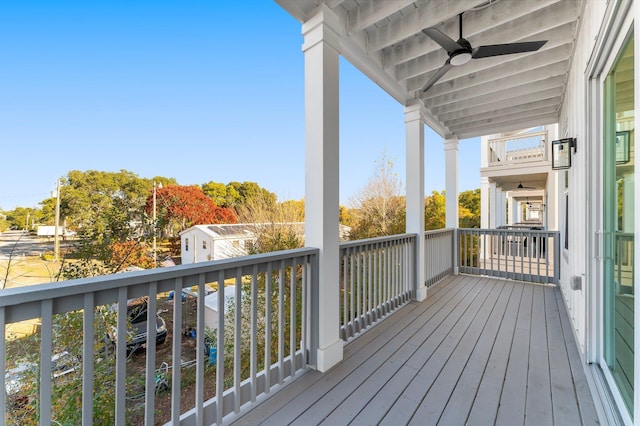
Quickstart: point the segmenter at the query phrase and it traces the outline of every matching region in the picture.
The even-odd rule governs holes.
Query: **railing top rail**
[[[211,274],[224,270],[242,268],[306,256],[317,255],[320,250],[316,248],[303,248],[220,260],[210,261],[172,267],[115,274],[34,285],[0,290],[0,307],[12,306],[20,304],[80,295],[90,292],[98,292],[139,285],[153,282],[172,281],[178,278],[197,277],[202,274]],[[184,286],[190,285],[190,281],[185,281]]]
[[[416,238],[416,234],[398,234],[396,235],[378,237],[359,240],[347,241],[340,243],[340,249],[355,247],[359,246],[376,244],[380,243],[397,241],[404,240],[410,240]]]
[[[495,235],[511,235],[515,234],[519,235],[523,234],[537,236],[555,236],[560,234],[560,231],[539,230],[535,230],[527,228],[519,229],[493,229],[471,228],[459,228],[459,232],[466,233],[473,233]]]
[[[488,143],[496,143],[508,141],[513,140],[525,139],[539,137],[546,137],[549,133],[545,130],[541,131],[535,132],[508,136],[493,139],[489,139]]]
[[[423,233],[426,235],[430,235],[444,233],[448,233],[452,231],[453,231],[454,228],[442,228],[440,229],[432,230],[428,230]]]

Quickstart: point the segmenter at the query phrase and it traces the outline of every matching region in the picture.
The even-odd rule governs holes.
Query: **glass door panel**
[[[635,152],[634,105],[634,42],[632,38],[625,43],[621,52],[605,82],[604,165],[604,189],[605,255],[604,272],[605,276],[604,323],[604,355],[607,366],[630,414],[633,415],[634,347],[634,246],[634,219]]]

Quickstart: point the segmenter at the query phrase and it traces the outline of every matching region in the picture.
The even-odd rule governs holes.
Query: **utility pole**
[[[59,227],[60,205],[60,181],[58,178],[56,186],[56,200],[54,230],[54,261],[59,261],[59,252],[60,248],[59,239]]]
[[[157,267],[157,248],[156,244],[157,234],[157,212],[156,193],[158,188],[163,188],[161,183],[156,184],[155,180],[153,183],[153,251],[154,267]]]

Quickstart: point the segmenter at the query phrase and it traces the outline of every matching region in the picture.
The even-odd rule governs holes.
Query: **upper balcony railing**
[[[414,277],[416,235],[406,234],[341,243],[340,250],[341,270],[340,274],[341,302],[341,336],[345,341],[363,331],[399,307],[413,299],[415,294]]]
[[[548,161],[548,153],[547,140],[548,136],[546,131],[536,132],[488,140],[488,162],[490,167],[544,161]]]
[[[0,424],[94,424],[97,412],[110,411],[108,423],[123,425],[127,423],[221,424],[224,416],[239,413],[246,404],[256,400],[312,364],[316,338],[311,332],[317,314],[310,295],[317,287],[317,249],[307,248],[263,255],[33,286],[5,290],[0,299],[0,368],[9,373],[0,376]],[[166,337],[146,339],[146,359],[132,370],[130,303],[132,299],[146,298],[146,319],[154,319],[158,304],[168,299],[169,294],[175,295],[170,310],[172,355],[164,354],[171,363],[158,366],[156,350]],[[27,345],[5,340],[5,325],[33,318],[41,318],[40,332]],[[146,336],[165,336],[164,321],[147,320]],[[216,305],[208,306],[206,298],[215,286],[219,291]],[[185,405],[183,387],[196,399],[191,407]],[[58,365],[61,353],[65,355],[66,365],[61,371]],[[208,327],[208,315],[215,315],[214,330]],[[160,409],[155,403],[162,398],[165,403]],[[110,393],[102,399],[96,395]],[[195,337],[195,347],[189,340]]]
[[[318,345],[318,249],[306,248],[275,253],[4,290],[0,299],[0,366],[6,373],[0,376],[0,418],[7,424],[93,424],[108,410],[109,424],[220,424],[240,415],[265,396],[314,364]],[[424,283],[416,283],[416,234],[408,234],[342,243],[340,247],[340,336],[347,342],[415,298],[417,285],[431,286],[459,268],[459,272],[549,283],[558,282],[559,233],[555,232],[523,230],[443,229],[424,233]],[[158,321],[146,321],[146,336],[159,336],[145,340],[146,353],[137,355],[131,347],[130,300],[145,299],[147,320],[160,308],[168,308],[166,331]],[[6,338],[6,325],[34,318],[42,319],[38,334],[20,344]],[[158,354],[166,336],[172,350]],[[217,288],[217,301],[212,307],[207,296]],[[71,358],[61,364],[61,355]]]

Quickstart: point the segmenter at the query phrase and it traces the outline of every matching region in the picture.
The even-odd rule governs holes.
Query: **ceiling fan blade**
[[[449,59],[448,59],[442,67],[435,72],[421,90],[423,92],[425,92],[435,84],[452,66]]]
[[[503,44],[479,46],[479,47],[473,49],[472,57],[475,59],[518,53],[530,52],[539,50],[547,41],[540,41],[526,42]]]
[[[436,28],[430,27],[422,30],[423,34],[424,33],[432,39],[442,47],[450,54],[454,52],[463,48],[458,43]]]

